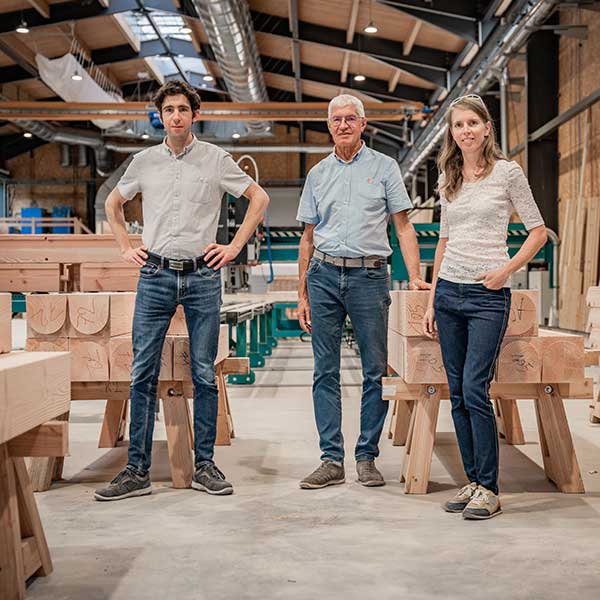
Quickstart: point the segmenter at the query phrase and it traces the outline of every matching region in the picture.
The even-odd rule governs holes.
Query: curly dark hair
[[[171,80],[162,85],[153,98],[154,103],[158,109],[159,113],[162,113],[162,106],[166,97],[180,94],[185,96],[189,102],[193,113],[200,108],[201,100],[199,95],[194,88],[185,81],[177,80]]]

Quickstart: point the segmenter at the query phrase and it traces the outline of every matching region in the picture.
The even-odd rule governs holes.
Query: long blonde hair
[[[489,135],[484,139],[482,156],[484,167],[478,178],[485,178],[490,174],[497,160],[508,160],[497,144],[491,115],[482,99],[477,96],[473,95],[459,98],[453,102],[445,117],[447,127],[442,148],[437,159],[437,164],[440,174],[440,178],[438,191],[450,202],[460,190],[463,182],[462,170],[463,164],[463,157],[462,152],[452,136],[452,113],[455,108],[473,110],[485,123],[489,122],[491,126]]]

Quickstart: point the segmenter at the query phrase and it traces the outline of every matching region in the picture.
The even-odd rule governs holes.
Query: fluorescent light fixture
[[[16,27],[16,32],[22,34],[26,34],[30,32],[30,31],[25,20],[21,20],[20,24]]]
[[[207,82],[211,82],[214,81],[214,77],[210,74],[205,74],[203,77],[203,81]]]
[[[363,29],[364,32],[368,34],[375,34],[378,32],[378,28],[376,26],[373,21],[370,21],[367,26]]]
[[[366,79],[367,78],[363,75],[361,74],[357,74],[353,76],[354,81],[360,82],[364,82]]]
[[[235,139],[239,139],[241,137],[240,133],[236,132],[235,131],[232,135],[232,138]]]
[[[26,132],[22,135],[26,138],[32,138],[33,136],[34,135],[30,132]]]

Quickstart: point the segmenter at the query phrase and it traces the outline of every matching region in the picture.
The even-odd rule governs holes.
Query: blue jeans
[[[447,375],[450,392],[453,420],[465,471],[469,480],[498,494],[499,449],[495,415],[489,396],[489,387],[508,321],[511,301],[511,289],[490,290],[479,284],[459,284],[439,279],[435,290],[434,307],[443,360]]]
[[[379,268],[350,268],[338,267],[313,258],[307,271],[307,280],[312,326],[312,343],[314,359],[313,399],[316,422],[320,438],[321,460],[328,460],[342,463],[344,459],[344,443],[341,427],[342,414],[341,409],[340,366],[342,333],[346,315],[351,319],[361,358],[363,378],[360,423],[360,433],[355,450],[356,461],[373,459],[379,455],[378,444],[389,404],[382,400],[382,380],[387,368],[387,328],[390,297],[386,264]]]
[[[183,304],[189,334],[191,371],[194,388],[194,446],[196,467],[213,459],[218,407],[218,391],[215,379],[214,362],[217,353],[220,322],[221,290],[220,272],[203,265],[196,271],[183,273],[148,263],[140,271],[133,323],[133,358],[130,395],[131,407],[130,438],[128,458],[128,467],[143,475],[150,469],[158,381],[163,343],[172,317],[178,305]]]

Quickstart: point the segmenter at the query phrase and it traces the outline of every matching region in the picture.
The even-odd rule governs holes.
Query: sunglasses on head
[[[450,106],[452,106],[466,99],[473,99],[478,101],[483,104],[484,104],[483,100],[479,95],[475,94],[469,94],[461,96],[460,96],[455,99],[451,102]]]

